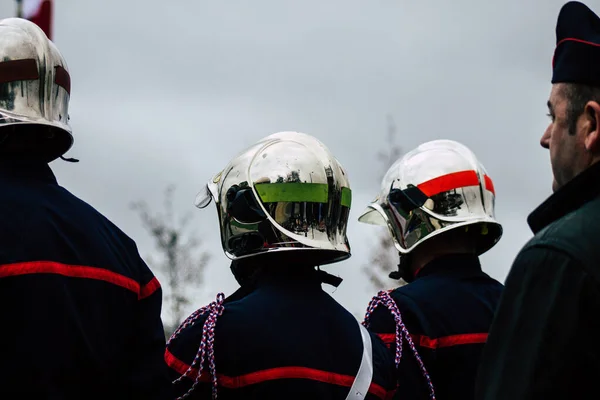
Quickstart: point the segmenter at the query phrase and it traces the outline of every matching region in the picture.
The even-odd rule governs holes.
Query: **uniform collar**
[[[0,177],[4,178],[26,180],[33,180],[51,184],[57,184],[56,178],[48,164],[44,162],[29,160],[22,160],[4,159],[0,161]]]
[[[477,275],[482,273],[481,266],[478,256],[473,254],[454,254],[452,255],[447,255],[436,258],[417,271],[415,275],[415,280],[427,276],[435,274],[457,276],[470,276]]]
[[[294,287],[317,288],[321,289],[322,277],[319,271],[310,269],[305,271],[288,270],[288,271],[279,273],[272,271],[260,275],[257,280],[257,286],[280,286],[289,288]]]
[[[597,197],[600,193],[600,162],[593,165],[578,175],[558,190],[530,214],[527,221],[534,235],[545,227],[569,213],[581,207],[586,203]]]

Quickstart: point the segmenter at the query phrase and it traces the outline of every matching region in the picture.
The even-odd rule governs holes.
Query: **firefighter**
[[[473,153],[462,144],[448,140],[437,140],[422,144],[394,163],[387,172],[383,180],[380,193],[359,218],[361,222],[387,226],[400,256],[399,269],[389,275],[396,280],[402,278],[407,284],[390,291],[381,291],[370,303],[365,320],[366,326],[381,336],[395,354],[398,367],[399,388],[396,397],[414,399],[433,397],[432,386],[438,399],[472,399],[479,360],[503,288],[501,284],[482,271],[479,256],[493,247],[500,239],[503,230],[494,215],[495,190],[491,179]],[[418,350],[419,358],[407,355],[414,348]]]
[[[68,110],[71,86],[69,71],[63,56],[37,25],[24,19],[11,18],[0,21],[0,281],[1,322],[0,338],[3,348],[0,360],[0,398],[75,399],[169,399],[172,390],[163,356],[165,340],[160,314],[162,297],[159,283],[139,256],[134,242],[97,211],[59,185],[48,163],[62,156],[73,144]]]
[[[174,333],[168,343],[165,358],[172,371],[178,395],[192,399],[244,399],[386,399],[395,388],[393,359],[381,339],[365,330],[354,317],[321,288],[322,283],[338,286],[342,280],[318,268],[350,258],[350,248],[346,233],[351,200],[351,191],[345,170],[322,143],[309,135],[293,132],[282,132],[266,137],[242,152],[211,180],[195,203],[202,209],[214,200],[219,218],[222,246],[231,263],[231,271],[241,287],[227,299],[220,293],[214,302],[194,312]]]
[[[565,399],[597,398],[596,384],[600,366],[600,352],[594,345],[600,334],[598,319],[600,308],[600,252],[597,239],[600,234],[600,27],[600,17],[581,2],[568,2],[559,11],[556,27],[556,45],[553,58],[552,86],[547,103],[550,121],[540,140],[541,146],[549,151],[549,157],[554,179],[552,185],[554,193],[529,215],[528,222],[534,236],[517,255],[506,281],[506,289],[498,309],[482,359],[475,398],[484,400]]]

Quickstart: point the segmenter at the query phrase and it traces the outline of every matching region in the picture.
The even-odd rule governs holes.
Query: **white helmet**
[[[51,161],[65,153],[71,146],[73,142],[69,120],[68,109],[70,94],[70,77],[66,62],[57,48],[47,37],[41,28],[32,22],[19,18],[0,19],[0,142],[7,139],[7,134],[14,132],[15,136],[31,134],[41,139],[37,144],[41,147],[30,150],[37,153],[47,161]]]
[[[351,193],[346,172],[326,146],[312,136],[295,132],[281,132],[266,137],[242,152],[211,180],[197,197],[196,206],[204,209],[214,198],[219,215],[222,245],[225,253],[232,261],[273,252],[289,252],[292,256],[301,252],[309,252],[313,260],[321,264],[336,262],[350,257],[350,248],[346,233],[351,201]]]
[[[421,145],[405,155],[391,166],[383,179],[380,193],[359,218],[359,222],[388,226],[393,238],[395,246],[401,255],[409,253],[426,240],[443,233],[462,227],[477,225],[474,229],[480,229],[476,244],[477,253],[482,254],[495,245],[502,235],[502,228],[495,218],[494,211],[495,193],[493,183],[483,166],[466,146],[452,140],[435,140]]]

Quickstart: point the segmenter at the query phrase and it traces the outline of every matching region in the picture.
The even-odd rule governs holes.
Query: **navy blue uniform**
[[[481,354],[504,286],[483,272],[477,257],[468,255],[454,255],[435,259],[418,272],[414,281],[391,292],[391,296],[397,305],[403,320],[430,375],[438,400],[460,399],[464,400],[473,399],[476,376]],[[398,370],[399,387],[396,397],[400,399],[423,399],[429,396],[428,388],[417,363],[408,346],[404,340],[402,348],[403,357]],[[395,323],[387,309],[380,305],[370,316],[370,329],[378,334],[395,352]]]
[[[93,208],[58,185],[50,167],[44,163],[0,161],[0,314],[0,341],[3,345],[0,367],[0,398],[74,399],[171,399],[171,387],[163,357],[165,340],[160,315],[162,299],[160,285],[138,254],[135,243]]]
[[[321,281],[315,276],[304,276],[291,279],[281,276],[262,276],[252,291],[241,298],[225,300],[223,314],[217,318],[215,333],[215,359],[218,382],[218,399],[345,399],[353,382],[360,364],[363,348],[360,331],[356,319],[321,288]],[[177,378],[188,369],[198,351],[206,315],[203,315],[171,341],[164,356],[172,370],[173,379]],[[374,370],[373,378],[366,400],[390,398],[395,387],[393,360],[384,344],[375,334],[371,334],[373,345]],[[203,371],[200,382],[190,399],[210,399],[209,373]],[[199,369],[194,368],[194,374],[175,385],[179,395],[184,394],[192,385]]]

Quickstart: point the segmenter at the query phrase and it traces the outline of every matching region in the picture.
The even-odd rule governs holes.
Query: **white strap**
[[[361,400],[365,398],[368,392],[372,379],[373,373],[372,344],[370,335],[366,328],[360,323],[359,324],[363,345],[363,351],[361,363],[358,372],[347,396],[345,400]]]

